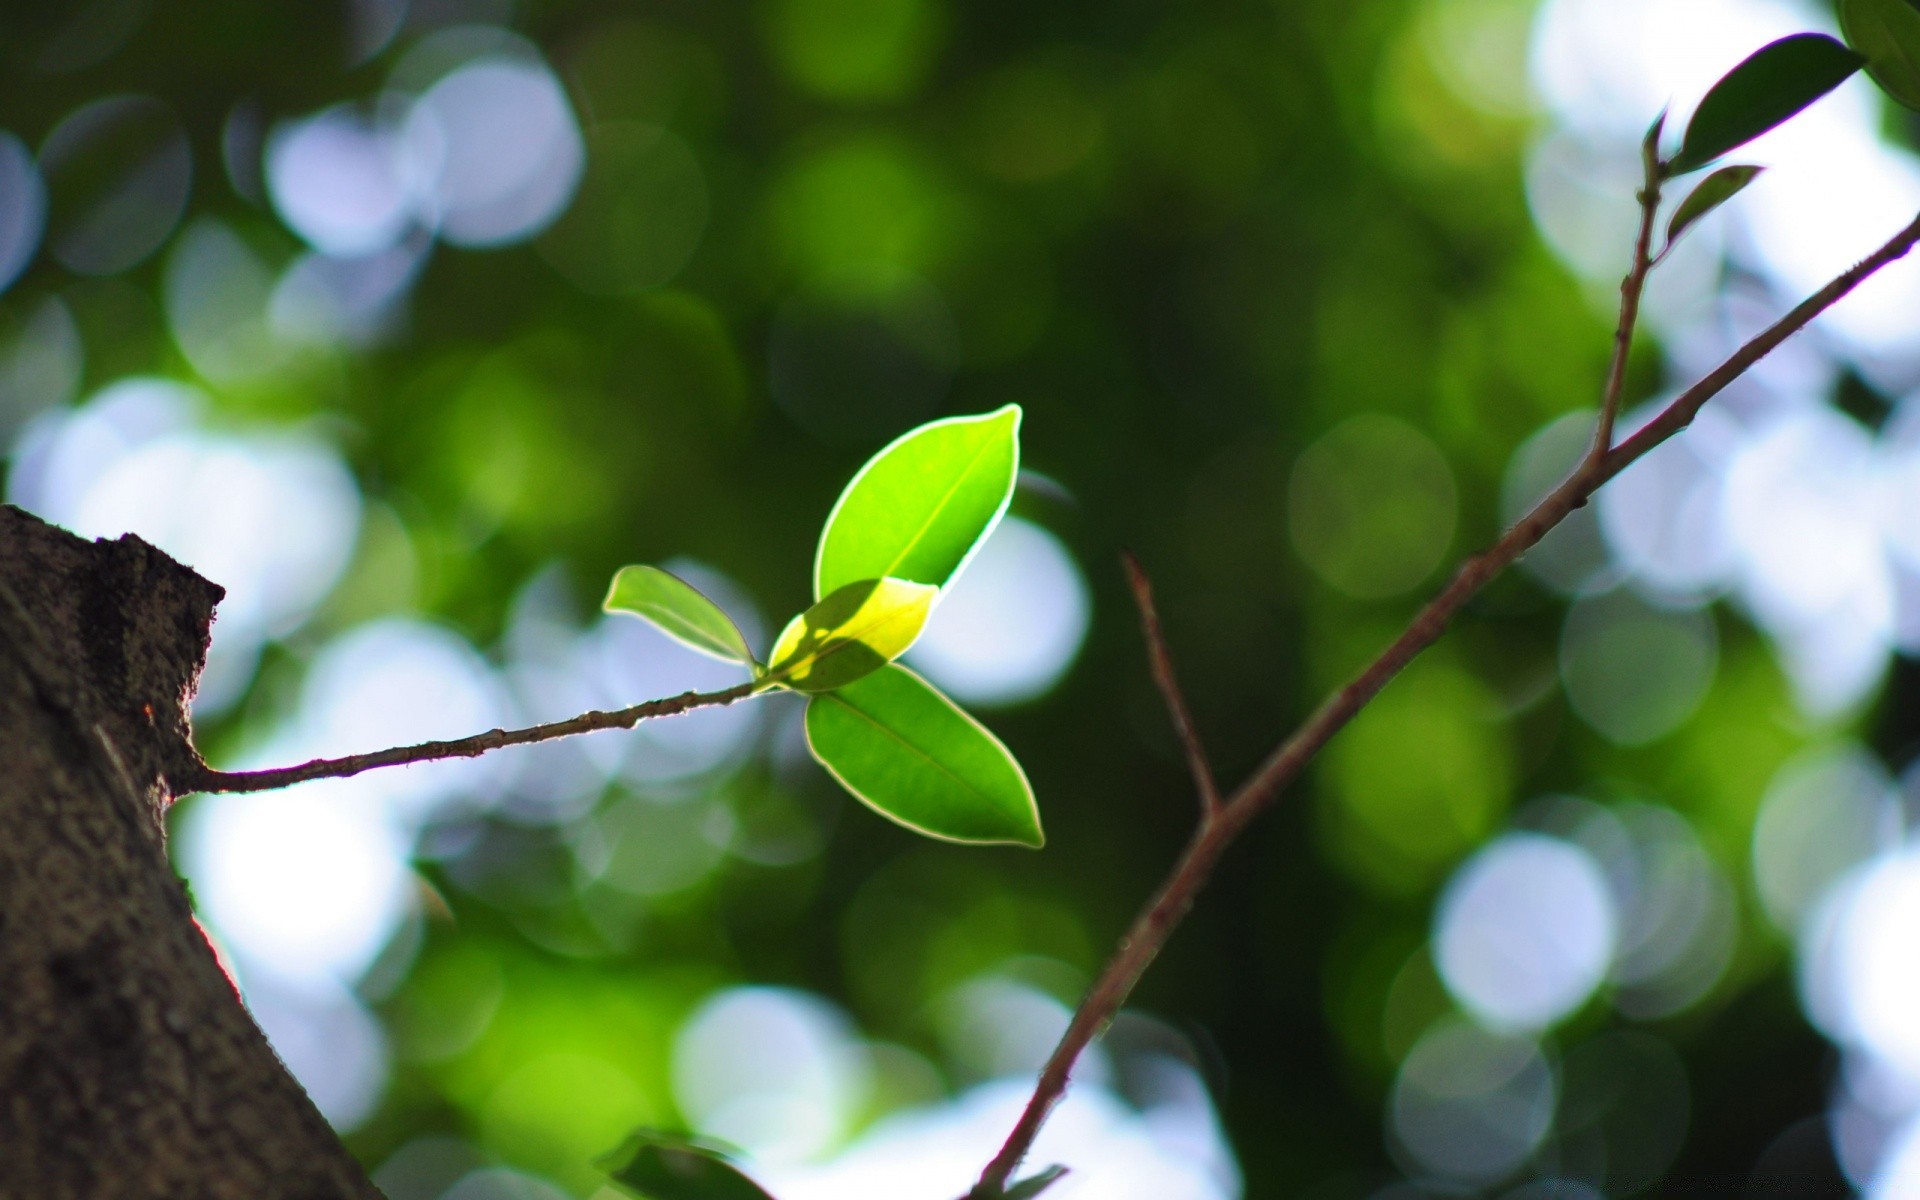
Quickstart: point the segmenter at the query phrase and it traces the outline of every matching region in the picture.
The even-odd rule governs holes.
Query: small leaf
[[[844,686],[879,669],[909,649],[925,627],[939,590],[934,586],[890,578],[862,581],[841,587],[793,619],[777,639],[764,680],[805,692],[821,692]]]
[[[1708,175],[1676,208],[1669,220],[1666,237],[1666,245],[1661,252],[1662,258],[1690,226],[1723,204],[1751,183],[1765,168],[1749,165],[1723,167]]]
[[[628,613],[642,618],[681,643],[710,656],[751,665],[756,661],[739,629],[719,606],[686,582],[659,568],[644,565],[629,565],[616,573],[602,607],[607,611]]]
[[[657,1131],[643,1129],[630,1136],[619,1149],[595,1161],[620,1186],[646,1200],[773,1200],[772,1196],[730,1163],[720,1147]]]
[[[935,421],[908,432],[877,453],[853,477],[828,516],[816,555],[814,577],[816,599],[857,580],[894,577],[944,588],[1003,515],[1013,491],[1018,468],[1019,406],[1009,405],[989,414]]]
[[[1009,1186],[1004,1194],[1005,1200],[1032,1200],[1069,1173],[1067,1168],[1061,1165],[1053,1165],[1025,1179]]]
[[[1906,107],[1920,109],[1920,12],[1910,0],[1840,0],[1838,7],[1841,26],[1848,44],[1866,58],[1866,71],[1887,94]]]
[[[1783,122],[1843,82],[1867,61],[1830,36],[1799,33],[1768,44],[1733,68],[1709,90],[1688,124],[1681,150],[1670,166],[1675,174],[1697,169]]]
[[[892,663],[851,685],[813,697],[806,712],[805,727],[810,751],[849,792],[881,814],[919,833],[946,840],[974,843],[1011,843],[1037,848],[1045,843],[1031,786],[1015,758],[990,731],[910,670]]]

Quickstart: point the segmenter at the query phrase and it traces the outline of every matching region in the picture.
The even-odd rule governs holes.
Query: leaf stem
[[[689,692],[612,711],[590,711],[568,719],[514,730],[497,729],[455,740],[430,742],[338,758],[318,759],[290,767],[255,771],[223,772],[200,765],[183,778],[169,781],[177,796],[192,792],[249,792],[273,790],[316,779],[349,777],[372,769],[455,758],[473,758],[503,747],[530,744],[608,729],[628,729],[645,720],[676,715],[702,708],[727,706],[754,693],[759,684],[748,682],[717,692]]]
[[[1241,831],[1299,777],[1309,760],[1425,648],[1436,641],[1465,603],[1617,474],[1687,426],[1704,405],[1750,367],[1880,269],[1906,255],[1920,240],[1919,216],[1875,252],[1828,283],[1734,353],[1620,445],[1589,456],[1572,475],[1484,551],[1465,560],[1450,580],[1376,659],[1332,695],[1227,798],[1216,819],[1202,822],[1168,876],[1141,910],[1075,1012],[1070,1024],[1041,1072],[1027,1104],[1004,1144],[984,1169],[967,1200],[993,1200],[1001,1194],[1068,1085],[1077,1058],[1114,1017],[1208,881],[1220,856]],[[1616,363],[1623,361],[1626,338],[1616,340]],[[1623,303],[1623,320],[1632,320],[1638,309]],[[1644,252],[1645,224],[1636,263]]]

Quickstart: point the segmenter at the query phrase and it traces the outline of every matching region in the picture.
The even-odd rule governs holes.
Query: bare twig
[[[1466,560],[1442,589],[1376,659],[1328,699],[1226,800],[1216,820],[1201,825],[1171,872],[1136,918],[1086,995],[1047,1063],[1019,1120],[970,1193],[971,1200],[991,1200],[1000,1195],[1067,1086],[1076,1059],[1119,1010],[1208,880],[1219,857],[1240,832],[1298,777],[1310,759],[1421,651],[1436,640],[1467,601],[1616,475],[1688,425],[1704,404],[1768,353],[1879,270],[1906,255],[1920,240],[1919,217],[1882,247],[1814,293],[1670,403],[1656,418],[1616,447],[1585,460],[1572,475],[1483,552]]]
[[[314,760],[286,768],[241,772],[222,772],[203,767],[185,779],[168,781],[178,795],[190,792],[250,792],[276,789],[315,779],[348,777],[376,768],[455,758],[472,758],[499,748],[535,743],[607,729],[628,729],[645,720],[679,714],[702,708],[727,706],[754,693],[754,683],[744,683],[725,690],[708,693],[689,692],[613,711],[591,711],[569,719],[515,730],[497,729],[453,741],[436,741],[339,758]]]
[[[1658,137],[1664,125],[1664,113],[1649,131],[1642,147],[1643,184],[1636,196],[1640,207],[1640,219],[1630,267],[1620,286],[1621,302],[1599,416],[1588,461],[1598,462],[1611,450],[1615,424],[1621,404],[1626,370],[1645,282],[1654,261],[1650,255],[1653,230],[1660,201],[1665,169],[1658,156]]]
[[[1152,676],[1166,704],[1171,722],[1182,745],[1199,797],[1204,821],[1210,821],[1220,812],[1221,800],[1213,770],[1178,683],[1155,603],[1150,581],[1136,558],[1128,552],[1121,557],[1140,615]]]

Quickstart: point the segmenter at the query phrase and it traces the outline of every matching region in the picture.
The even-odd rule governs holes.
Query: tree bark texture
[[[219,588],[135,537],[87,542],[11,507],[0,506],[0,1198],[7,1200],[335,1200],[379,1195],[264,1040],[193,919],[190,903],[165,854],[163,813],[171,798],[166,780],[194,766],[186,707],[204,657]]]

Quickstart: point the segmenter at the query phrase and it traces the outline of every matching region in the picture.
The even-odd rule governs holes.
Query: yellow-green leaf
[[[606,611],[627,613],[646,620],[677,641],[712,657],[751,665],[756,661],[739,629],[720,607],[686,582],[661,569],[646,565],[629,565],[616,573],[602,606]]]
[[[821,597],[853,581],[890,577],[945,587],[1001,518],[1010,500],[1018,473],[1020,408],[1011,404],[991,413],[938,420],[909,431],[877,453],[853,477],[828,516],[815,560],[815,596]]]
[[[776,641],[764,680],[804,692],[821,692],[841,687],[876,671],[910,648],[925,626],[939,592],[938,587],[892,578],[864,580],[842,586],[793,619]]]

